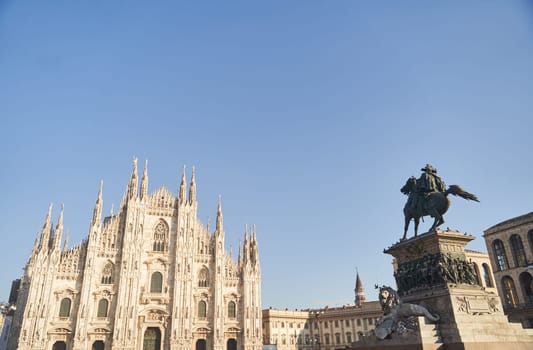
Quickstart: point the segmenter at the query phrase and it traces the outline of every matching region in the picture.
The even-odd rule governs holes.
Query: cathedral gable
[[[176,207],[177,200],[175,196],[164,186],[163,186],[156,190],[148,196],[147,206],[150,210],[150,214],[162,213],[159,215],[172,215],[173,211]]]

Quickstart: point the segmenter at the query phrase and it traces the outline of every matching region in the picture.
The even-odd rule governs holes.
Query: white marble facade
[[[236,262],[225,250],[222,210],[219,199],[215,229],[203,225],[197,218],[197,202],[194,169],[188,186],[184,170],[177,197],[164,187],[148,194],[148,177],[146,165],[138,187],[137,162],[135,158],[131,176],[118,212],[112,213],[102,221],[102,185],[99,191],[87,238],[75,247],[67,248],[68,238],[63,236],[63,209],[54,228],[51,220],[52,210],[50,206],[42,231],[36,239],[23,275],[9,342],[9,349],[99,350],[104,349],[123,350],[129,349],[260,350],[262,345],[261,274],[255,228],[246,228],[243,243]]]

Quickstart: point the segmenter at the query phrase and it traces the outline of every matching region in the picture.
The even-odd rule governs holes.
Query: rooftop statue
[[[410,177],[401,189],[402,193],[409,196],[407,202],[403,209],[405,218],[404,233],[402,240],[406,239],[407,232],[411,219],[414,219],[415,225],[415,238],[417,235],[420,218],[429,215],[435,219],[430,231],[434,231],[439,226],[444,223],[444,215],[447,211],[450,205],[449,194],[456,195],[468,200],[479,202],[478,198],[474,195],[464,190],[458,185],[450,185],[447,190],[445,183],[437,174],[437,170],[428,164],[421,169],[422,173],[418,180],[414,177]]]

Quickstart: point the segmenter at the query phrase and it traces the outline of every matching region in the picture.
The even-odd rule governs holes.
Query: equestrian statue
[[[444,223],[444,215],[449,208],[450,204],[449,194],[456,195],[468,200],[479,202],[478,198],[474,195],[464,190],[458,185],[450,185],[447,190],[444,182],[437,174],[437,170],[430,165],[428,164],[420,170],[424,172],[418,180],[413,176],[408,179],[405,185],[401,188],[401,192],[409,197],[403,210],[405,218],[404,233],[402,240],[406,239],[407,232],[411,219],[414,219],[415,226],[414,229],[416,238],[418,231],[419,219],[429,215],[435,219],[429,231],[435,231],[437,227]]]

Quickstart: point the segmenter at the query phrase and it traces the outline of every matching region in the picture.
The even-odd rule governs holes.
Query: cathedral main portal
[[[153,327],[151,327],[146,329],[144,336],[143,345],[143,350],[160,350],[161,348],[161,332],[159,328]]]

